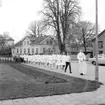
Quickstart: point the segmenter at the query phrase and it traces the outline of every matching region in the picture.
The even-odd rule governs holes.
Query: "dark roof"
[[[44,40],[50,36],[40,36],[42,37],[38,37],[34,40],[30,42],[33,42],[30,44],[39,44]]]
[[[99,35],[98,33],[98,38],[102,35],[103,35],[104,32],[105,34],[105,30],[103,30]],[[94,42],[96,40],[96,36],[95,39],[94,37],[92,41]]]
[[[14,39],[10,38],[8,39],[6,40],[8,41],[14,41]]]
[[[17,47],[15,46],[21,46],[22,45],[22,41],[24,40],[22,40],[18,42],[13,46]]]
[[[35,37],[27,36],[30,40],[32,45],[36,45],[34,44],[38,45],[39,44],[48,37],[50,36],[45,36]],[[18,46],[22,46],[22,43],[23,41],[26,37],[25,38],[21,40],[14,45],[15,47]]]

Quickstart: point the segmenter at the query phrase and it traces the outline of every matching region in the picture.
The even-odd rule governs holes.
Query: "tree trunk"
[[[62,47],[61,54],[64,53],[66,54],[66,47],[64,43],[62,43]]]
[[[84,53],[87,54],[87,49],[85,44],[84,49],[85,50]]]
[[[60,31],[58,29],[57,34],[58,45],[60,52],[61,54],[62,52],[62,43],[60,35]]]
[[[86,41],[84,28],[82,28],[83,40],[84,51],[85,55],[87,52]]]

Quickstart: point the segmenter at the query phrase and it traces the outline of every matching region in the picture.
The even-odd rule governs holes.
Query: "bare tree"
[[[42,25],[41,21],[33,21],[32,23],[31,21],[30,27],[29,25],[27,32],[26,30],[27,34],[27,35],[37,37],[41,35],[42,35],[43,31]]]
[[[79,42],[79,44],[83,46],[84,48],[86,54],[87,52],[87,46],[91,46],[92,44],[92,40],[95,36],[95,25],[92,23],[88,21],[82,21],[78,22],[74,30],[75,35],[77,35],[77,38]]]
[[[54,30],[56,33],[57,38],[60,51],[60,53],[65,52],[66,50],[66,42],[67,36],[69,33],[69,29],[71,28],[70,26],[75,23],[76,19],[78,19],[78,17],[80,14],[80,10],[81,10],[78,3],[78,0],[44,0],[45,6],[44,4],[44,8],[42,12],[44,16],[44,22],[45,26],[48,26],[54,28]]]
[[[3,36],[7,39],[9,39],[10,38],[9,33],[10,32],[3,32]]]
[[[3,34],[0,34],[0,45],[2,49],[5,47],[6,47],[7,40],[10,38],[9,33],[10,32],[3,32]]]
[[[7,40],[5,36],[1,35],[0,36],[0,45],[2,49],[3,49],[5,45]]]
[[[3,34],[0,34],[0,55],[9,55],[10,57],[11,53],[11,50],[12,46],[8,46],[7,43],[8,39],[10,38],[9,33],[10,32],[3,32]]]

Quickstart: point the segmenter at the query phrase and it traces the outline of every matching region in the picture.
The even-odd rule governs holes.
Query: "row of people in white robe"
[[[36,63],[36,64],[48,66],[52,67],[56,66],[57,68],[60,67],[63,69],[64,69],[68,56],[69,55],[32,55],[34,56],[32,56],[24,55],[20,57],[23,57],[25,61],[32,63]]]
[[[51,67],[55,67],[59,68],[59,67],[63,69],[65,69],[66,62],[68,62],[68,58],[70,58],[70,56],[68,55],[32,55],[34,56],[32,56],[24,55],[20,57],[23,57],[25,61],[32,63],[37,63],[35,64],[42,65]],[[86,74],[87,70],[87,67],[85,59],[86,61],[86,57],[84,53],[82,52],[81,52],[77,54],[77,58],[79,62],[79,70],[80,74],[83,73],[81,74]]]

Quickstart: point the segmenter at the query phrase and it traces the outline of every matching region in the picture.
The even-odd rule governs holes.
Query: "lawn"
[[[45,96],[49,95],[64,94],[76,93],[88,91],[93,91],[97,89],[101,84],[102,83],[97,83],[93,81],[87,81],[83,79],[77,78],[71,76],[67,76],[63,74],[56,73],[49,71],[47,71],[40,69],[28,66],[27,66],[20,64],[10,63],[10,64],[2,66],[3,70],[1,71],[0,72],[1,76],[0,77],[0,100],[11,99],[21,98],[32,97]]]

